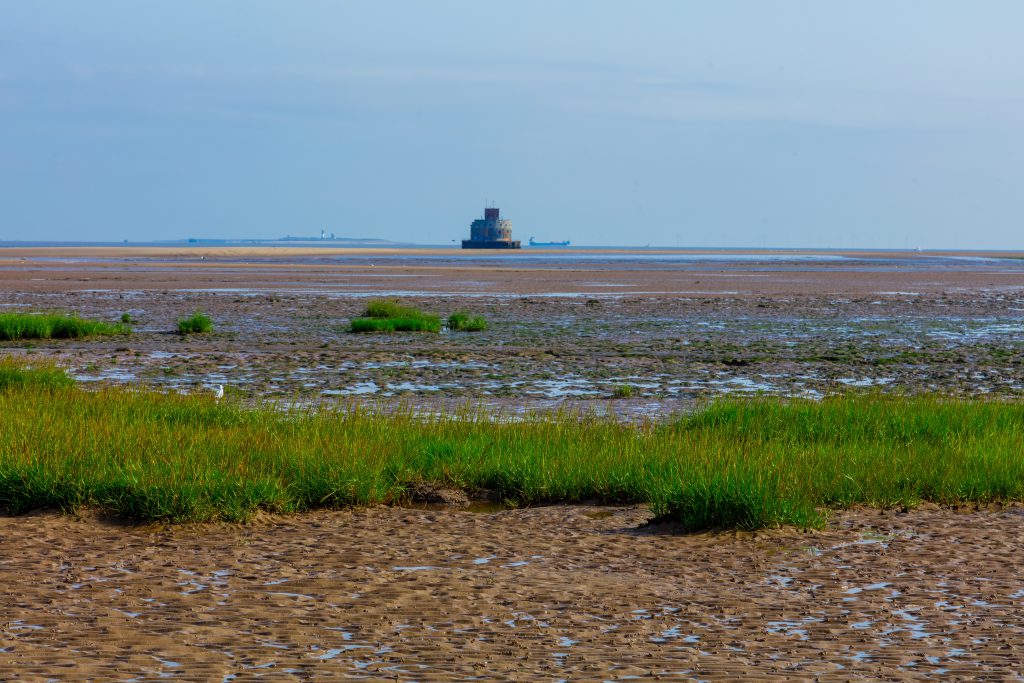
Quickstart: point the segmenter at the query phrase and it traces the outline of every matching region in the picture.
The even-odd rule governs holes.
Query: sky
[[[1024,4],[1020,0],[744,1],[469,0],[227,1],[0,0],[0,240],[140,241],[191,238],[260,238],[328,234],[446,245],[468,236],[470,222],[494,204],[513,222],[515,237],[599,245],[749,247],[1023,249],[1024,230]]]

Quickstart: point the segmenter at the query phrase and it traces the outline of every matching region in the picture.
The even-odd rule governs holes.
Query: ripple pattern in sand
[[[1024,645],[1024,630],[1017,616],[1024,601],[1024,572],[1016,561],[1024,518],[1019,510],[960,512],[932,509],[908,513],[844,512],[825,533],[795,532],[673,534],[667,529],[636,529],[648,513],[640,508],[549,507],[487,514],[440,510],[377,509],[317,513],[247,525],[168,529],[46,514],[0,520],[4,617],[0,637],[0,672],[3,678],[150,679],[237,680],[344,676],[414,680],[530,678],[617,679],[628,676],[731,677],[752,673],[784,677],[967,677],[1016,671]]]

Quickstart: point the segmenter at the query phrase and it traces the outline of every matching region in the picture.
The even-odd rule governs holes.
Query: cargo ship
[[[537,241],[531,236],[528,241],[529,246],[548,247],[562,247],[571,245],[569,240],[555,242],[541,242]]]

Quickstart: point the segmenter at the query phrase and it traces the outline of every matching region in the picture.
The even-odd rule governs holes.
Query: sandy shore
[[[151,290],[289,291],[314,289],[322,292],[359,293],[382,291],[428,294],[501,295],[611,295],[631,297],[677,296],[803,297],[824,295],[863,296],[889,292],[935,293],[984,289],[1018,289],[1024,287],[1024,261],[1010,253],[978,254],[899,252],[782,252],[604,251],[598,252],[529,250],[513,254],[469,253],[459,250],[429,249],[230,248],[78,248],[0,249],[0,288],[22,291]],[[714,256],[719,260],[686,260],[691,255]]]
[[[1024,602],[1024,569],[1016,559],[1023,537],[1020,508],[966,512],[932,509],[905,514],[858,511],[839,514],[825,533],[793,532],[673,534],[669,528],[637,528],[648,516],[643,509],[581,506],[480,513],[450,510],[373,509],[308,514],[247,525],[180,528],[129,525],[49,514],[0,519],[0,573],[5,614],[0,636],[0,672],[5,680],[147,680],[162,676],[191,680],[281,680],[346,677],[398,680],[595,680],[640,677],[733,679],[754,674],[789,679],[1002,678],[1018,671],[1024,654],[1024,629],[1018,617]]]

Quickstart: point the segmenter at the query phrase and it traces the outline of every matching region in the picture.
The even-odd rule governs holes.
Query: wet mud
[[[128,312],[136,324],[130,337],[0,343],[0,353],[27,354],[56,360],[85,385],[123,384],[186,392],[203,391],[222,383],[230,397],[245,401],[279,401],[286,405],[355,400],[445,411],[459,405],[485,406],[504,413],[569,407],[649,419],[685,411],[714,396],[762,394],[811,397],[864,389],[888,392],[1020,396],[1024,387],[1024,287],[997,290],[982,288],[931,293],[879,292],[848,298],[799,291],[783,298],[717,292],[714,296],[604,296],[540,297],[518,293],[466,297],[460,294],[404,297],[402,301],[443,317],[461,309],[487,317],[489,329],[479,332],[352,334],[348,322],[362,312],[369,297],[342,292],[290,292],[256,288],[248,292],[128,289],[34,291],[0,290],[0,310],[63,310],[113,321]],[[214,334],[182,336],[173,333],[176,320],[200,309],[217,323]],[[590,285],[598,273],[585,273]]]
[[[1024,630],[1018,617],[1024,602],[1024,571],[1016,560],[1022,538],[1021,508],[964,511],[924,509],[908,513],[864,511],[837,513],[826,531],[711,532],[684,536],[669,528],[641,526],[649,515],[644,508],[554,507],[494,512],[384,508],[306,514],[242,526],[160,527],[46,513],[0,521],[0,575],[6,614],[0,632],[0,669],[8,681],[71,677],[77,680],[303,680],[311,678],[426,680],[584,680],[737,678],[752,675],[805,679],[996,678],[1017,672],[1024,653]]]

